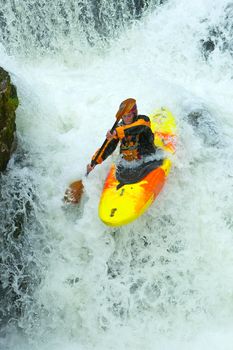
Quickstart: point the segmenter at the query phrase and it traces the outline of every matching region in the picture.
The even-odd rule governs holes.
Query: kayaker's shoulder
[[[142,119],[147,122],[151,121],[150,120],[148,116],[144,115],[138,115],[137,118],[137,120]]]

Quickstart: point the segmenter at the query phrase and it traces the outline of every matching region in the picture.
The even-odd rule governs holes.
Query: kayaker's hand
[[[93,166],[90,164],[88,164],[87,167],[87,174],[88,174],[94,169],[95,165]]]
[[[111,133],[109,129],[106,135],[107,140],[109,141],[112,140],[117,134],[115,129],[112,133]]]

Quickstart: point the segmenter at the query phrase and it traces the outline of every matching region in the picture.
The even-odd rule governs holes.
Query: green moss
[[[9,160],[13,142],[14,142],[14,134],[16,129],[15,122],[16,117],[15,112],[19,104],[19,100],[18,100],[16,87],[11,83],[9,74],[0,67],[0,172],[6,169],[7,164]]]

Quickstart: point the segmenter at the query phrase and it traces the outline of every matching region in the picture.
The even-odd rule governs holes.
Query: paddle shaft
[[[83,189],[84,187],[81,179],[76,181],[70,184],[69,188],[66,190],[64,198],[65,202],[69,203],[73,203],[76,204],[80,202],[83,193]],[[91,162],[91,165],[92,167],[97,164],[96,161],[104,148],[108,142],[107,137],[99,150],[98,150],[97,154],[94,157]],[[113,133],[114,129],[117,127],[118,123],[121,118],[121,116],[119,116],[112,127],[110,131],[110,133]],[[87,171],[86,176],[88,176],[89,172],[88,173]]]
[[[96,161],[104,148],[106,145],[108,141],[107,138],[106,138],[100,149],[98,151],[94,158],[93,160],[92,158],[91,165],[92,166],[93,166],[97,164]],[[118,118],[112,127],[110,131],[111,135],[112,133],[118,124],[120,117],[119,120]]]

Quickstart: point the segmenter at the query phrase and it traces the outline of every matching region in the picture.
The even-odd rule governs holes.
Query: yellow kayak
[[[149,168],[145,171],[145,176],[139,181],[135,183],[122,183],[116,173],[117,171],[115,163],[112,165],[106,179],[100,200],[99,207],[99,217],[106,225],[113,226],[119,226],[127,224],[138,218],[151,205],[162,189],[165,183],[171,168],[171,160],[166,158],[156,163],[150,164],[145,167],[151,167],[151,172]],[[176,124],[175,119],[171,112],[163,107],[150,115],[151,127],[155,135],[154,140],[156,146],[166,151],[173,153],[175,152],[176,142]]]

